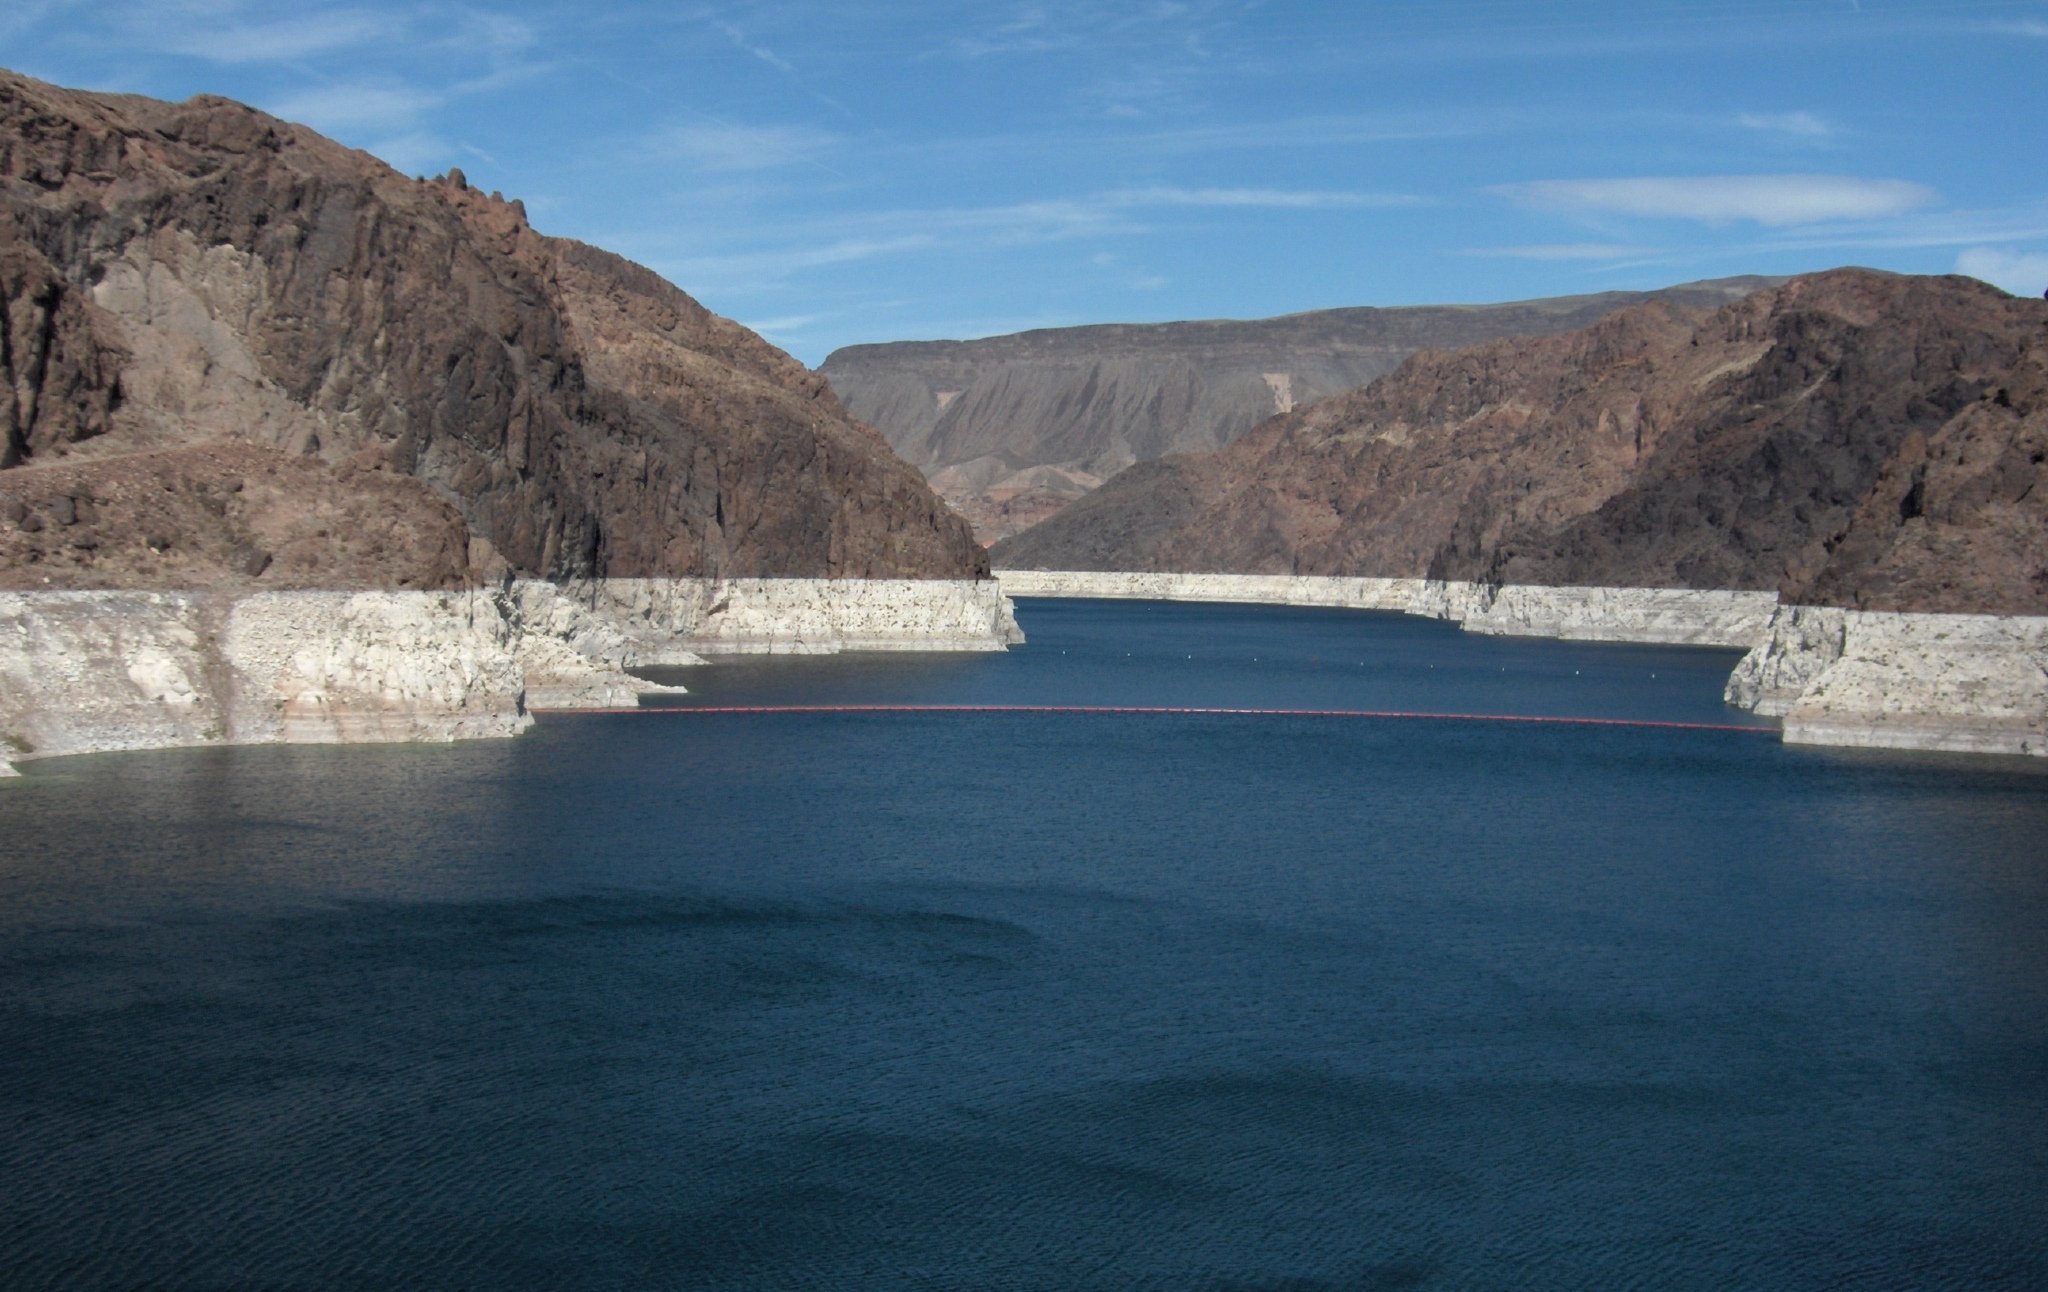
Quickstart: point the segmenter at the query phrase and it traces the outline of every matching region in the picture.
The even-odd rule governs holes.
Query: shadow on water
[[[140,1286],[1311,1288],[1504,1287],[2043,1287],[2048,1272],[2048,780],[2035,762],[1791,749],[1758,732],[1207,715],[792,713],[549,716],[521,739],[446,746],[189,750],[31,762],[0,794],[0,1275],[9,1289]],[[1400,617],[1249,607],[1023,602],[1031,646],[1007,656],[734,661],[685,672],[693,704],[1085,703],[1429,709],[1726,722],[1718,691],[1734,654],[1486,639]]]

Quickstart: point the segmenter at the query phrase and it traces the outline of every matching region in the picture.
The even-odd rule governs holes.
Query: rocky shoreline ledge
[[[1392,611],[1458,622],[1465,631],[1574,640],[1740,647],[1748,652],[1732,672],[1724,697],[1731,704],[1782,720],[1786,743],[2048,756],[2048,617],[1898,613],[1781,605],[1775,592],[1654,588],[1507,586],[1428,579],[1006,570],[995,571],[1006,595],[1259,603]]]
[[[444,741],[513,736],[531,724],[533,710],[623,707],[663,688],[627,674],[629,668],[700,663],[705,655],[1000,650],[1023,640],[1008,602],[992,580],[675,579],[514,580],[475,590],[226,592],[71,591],[0,593],[0,776],[15,775],[11,762],[69,754],[216,744]]]

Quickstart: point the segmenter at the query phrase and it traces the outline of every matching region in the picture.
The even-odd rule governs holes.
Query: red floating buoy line
[[[847,715],[890,714],[1028,714],[1206,716],[1384,719],[1459,722],[1481,722],[1642,728],[1777,734],[1775,727],[1645,719],[1333,709],[1070,705],[819,704],[742,706],[726,705],[645,706],[589,709],[533,709],[533,714],[550,716],[641,714],[744,715],[806,714]]]

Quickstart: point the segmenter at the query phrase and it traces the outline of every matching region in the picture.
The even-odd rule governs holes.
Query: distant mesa
[[[894,448],[921,470],[948,502],[970,518],[984,543],[1004,538],[1046,518],[1126,467],[1173,454],[1212,450],[1231,443],[1268,417],[1356,387],[1391,372],[1417,350],[1461,348],[1510,335],[1541,335],[1577,329],[1619,308],[1654,299],[1712,308],[1781,280],[1749,277],[1686,284],[1656,292],[1617,292],[1500,304],[1333,309],[1252,321],[1209,321],[1048,329],[971,341],[904,342],[846,347],[831,354],[819,369],[854,416],[879,428]]]

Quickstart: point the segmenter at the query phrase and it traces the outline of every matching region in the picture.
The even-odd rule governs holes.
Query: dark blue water
[[[2048,778],[2035,762],[1798,750],[1757,732],[1340,718],[1035,714],[662,714],[550,718],[520,740],[444,747],[256,748],[48,760],[0,788],[0,1287],[33,1288],[2041,1288],[2048,1281]],[[1421,709],[1729,722],[1717,696],[1732,654],[1484,639],[1398,617],[1281,609],[1026,602],[1030,646],[999,658],[784,661],[692,671],[699,703],[1112,703]]]

